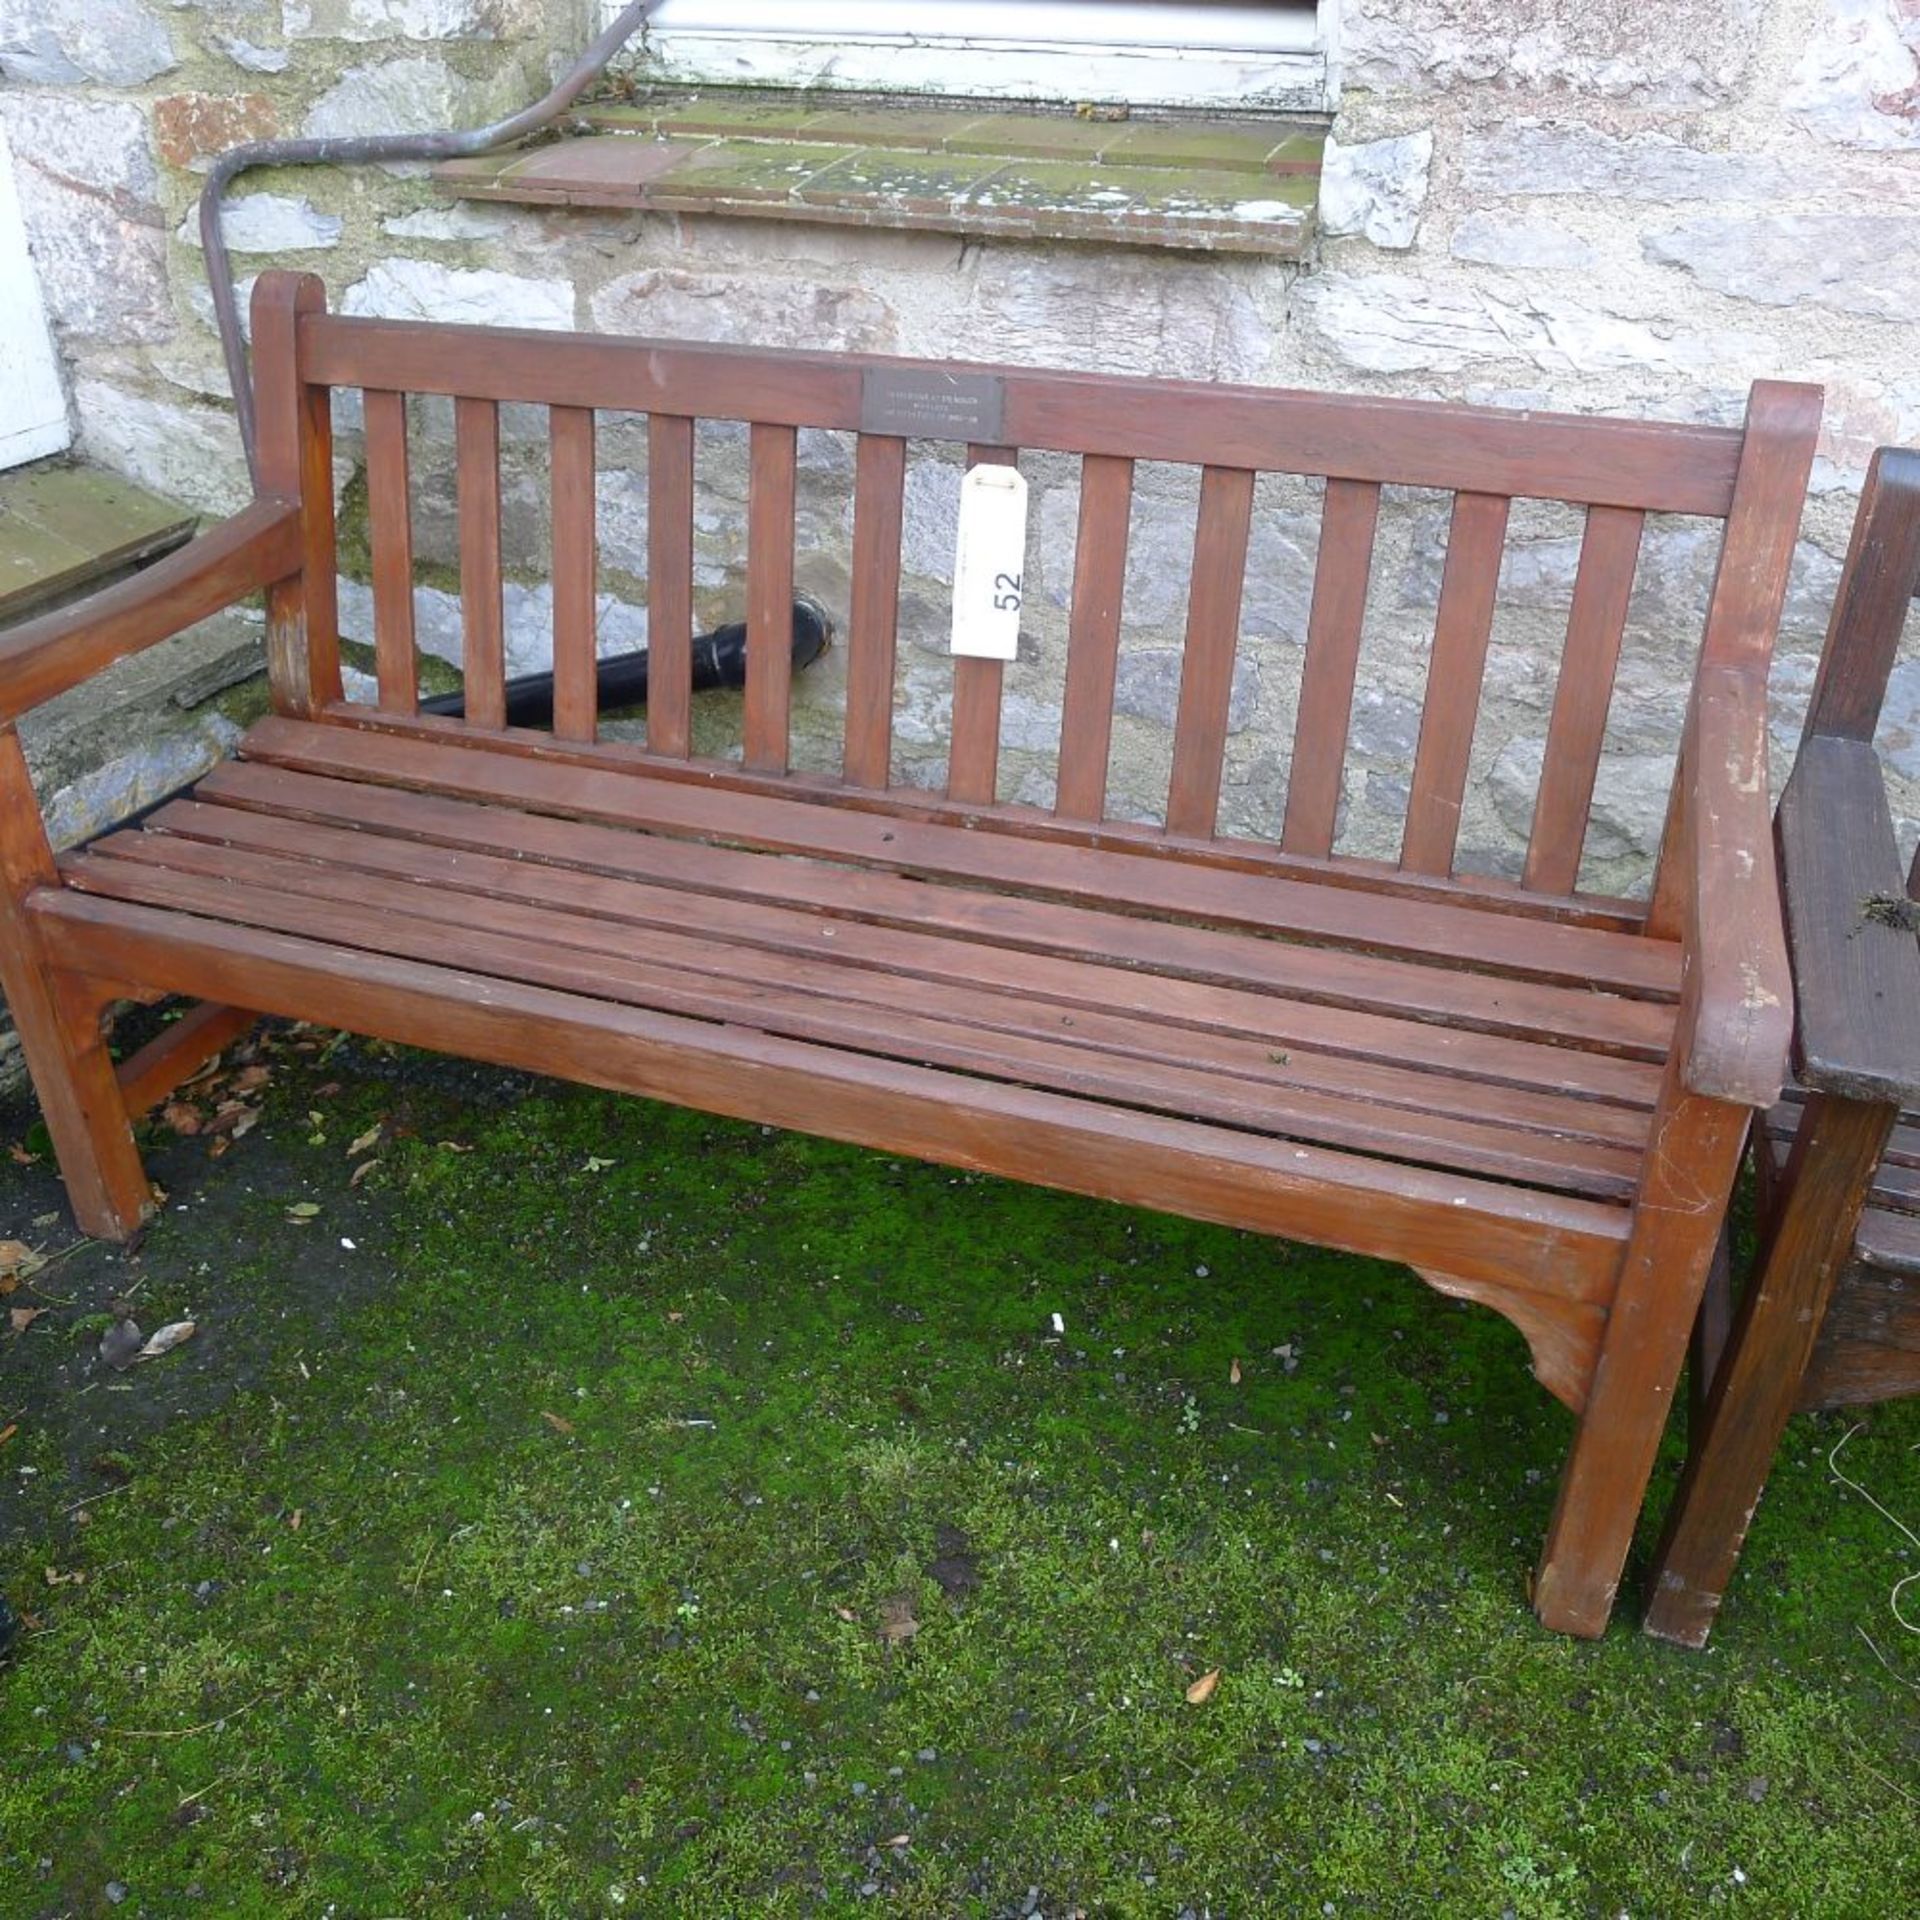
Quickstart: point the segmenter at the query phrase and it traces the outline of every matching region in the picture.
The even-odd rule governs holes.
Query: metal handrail
[[[249,468],[256,487],[259,481],[254,393],[221,218],[226,191],[239,175],[257,167],[314,164],[357,164],[398,159],[434,160],[481,154],[509,144],[551,124],[579,98],[651,12],[656,0],[635,0],[588,47],[564,77],[540,101],[492,125],[468,131],[329,137],[252,142],[230,149],[215,160],[198,202],[199,224],[215,316]]]

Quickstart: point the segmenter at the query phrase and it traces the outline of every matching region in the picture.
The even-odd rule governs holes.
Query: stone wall
[[[1882,440],[1920,441],[1920,4],[1915,0],[1383,0],[1340,0],[1344,77],[1318,257],[1307,263],[455,204],[417,170],[304,171],[248,180],[230,230],[243,277],[274,264],[320,271],[346,310],[1029,362],[1736,422],[1748,380],[1775,374],[1825,383],[1829,410],[1777,673],[1782,745],[1792,743],[1867,454]],[[598,20],[589,0],[0,0],[0,103],[87,450],[212,512],[246,491],[188,215],[207,154],[248,134],[479,123],[531,97]],[[1711,530],[1675,521],[1649,526],[1587,869],[1592,884],[1644,883],[1713,557]],[[1525,837],[1578,545],[1571,513],[1526,505],[1515,511],[1462,847],[1469,864],[1512,872]],[[1384,515],[1341,844],[1390,854],[1404,806],[1447,523],[1441,498],[1408,491]],[[1269,832],[1280,819],[1317,520],[1312,486],[1262,482],[1229,752],[1227,823]],[[1151,817],[1164,798],[1195,494],[1192,474],[1141,468],[1113,780],[1123,810]],[[1027,638],[1008,682],[1005,792],[1044,800],[1058,724],[1076,507],[1070,464],[1036,460]],[[905,776],[939,779],[951,674],[942,649],[959,467],[930,460],[909,479],[900,755]],[[506,437],[510,644],[516,670],[546,657],[544,422],[509,409]],[[607,419],[600,488],[607,644],[644,636],[645,458],[637,422]],[[698,547],[702,614],[736,618],[742,603],[744,433],[703,429]],[[457,656],[448,413],[416,412],[423,644]],[[800,581],[844,612],[852,449],[842,436],[803,435]],[[1885,740],[1908,840],[1920,825],[1920,627],[1896,683]],[[831,765],[844,660],[833,654],[799,684],[799,760]],[[345,407],[338,465],[353,569],[358,421]],[[726,700],[702,703],[704,744],[729,745],[738,714]],[[370,640],[368,594],[349,580],[341,604],[348,638]]]

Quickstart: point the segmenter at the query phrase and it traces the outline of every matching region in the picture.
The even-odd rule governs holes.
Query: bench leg
[[[1748,1110],[1683,1091],[1677,1057],[1668,1068],[1628,1250],[1534,1585],[1534,1609],[1547,1627],[1585,1637],[1598,1637],[1606,1628],[1734,1181],[1750,1117]]]
[[[1648,1634],[1696,1648],[1705,1644],[1817,1340],[1834,1284],[1850,1256],[1860,1211],[1897,1116],[1897,1108],[1814,1095],[1807,1100],[1782,1185],[1784,1194],[1701,1417],[1690,1433],[1689,1455],[1654,1558],[1644,1625]]]
[[[30,891],[58,883],[24,759],[12,728],[0,728],[0,980],[53,1144],[76,1221],[87,1234],[116,1241],[126,1240],[154,1210],[150,1188],[135,1147],[128,1112],[100,1030],[107,995],[53,971],[22,905]]]

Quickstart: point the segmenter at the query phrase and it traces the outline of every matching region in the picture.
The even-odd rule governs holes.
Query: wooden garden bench
[[[122,590],[0,642],[0,721],[239,596],[265,587],[273,713],[189,796],[57,863],[46,846],[11,729],[0,748],[4,977],[78,1218],[92,1233],[127,1236],[151,1207],[128,1121],[253,1014],[287,1015],[1052,1186],[1397,1260],[1513,1319],[1578,1426],[1534,1594],[1545,1622],[1591,1636],[1606,1622],[1749,1120],[1779,1097],[1790,1027],[1767,792],[1765,681],[1819,415],[1817,389],[1758,385],[1744,429],[1509,413],[1410,401],[333,317],[315,280],[264,274],[253,301],[264,488],[256,505]],[[957,661],[945,791],[894,785],[891,727],[907,450],[922,438],[967,443],[973,463],[1080,455],[1079,522],[1054,806],[999,803],[1000,664]],[[1658,876],[1648,903],[1580,893],[1576,878],[1645,514],[1726,522]],[[1524,880],[1456,874],[1456,843],[1510,500],[1521,495],[1585,506],[1586,529]],[[1453,514],[1403,846],[1397,863],[1339,856],[1333,842],[1382,486],[1447,489]],[[1283,833],[1277,846],[1215,834],[1256,475],[1324,475],[1325,508]],[[1134,461],[1201,468],[1194,568],[1163,826],[1104,817]],[[789,644],[798,428],[857,434],[843,752],[837,778],[789,771]],[[739,760],[689,756],[695,417],[749,423],[748,672]],[[646,747],[597,741],[593,697],[595,408],[648,414],[652,689]],[[551,734],[503,728],[498,407],[550,407],[557,689]],[[416,712],[405,395],[455,397],[467,718]],[[340,698],[329,392],[364,391],[379,703]],[[205,1006],[116,1074],[100,1038],[103,1007],[172,993]]]
[[[1903,875],[1874,737],[1911,600],[1920,589],[1920,452],[1882,449],[1870,470],[1798,759],[1780,804],[1777,832],[1796,1001],[1794,1089],[1753,1131],[1762,1217],[1759,1253],[1730,1329],[1725,1274],[1703,1302],[1695,1371],[1711,1385],[1689,1428],[1689,1457],[1655,1558],[1645,1624],[1658,1637],[1704,1645],[1787,1421],[1794,1411],[1867,1404],[1920,1391],[1920,1110],[1920,1074],[1920,907],[1920,860]]]

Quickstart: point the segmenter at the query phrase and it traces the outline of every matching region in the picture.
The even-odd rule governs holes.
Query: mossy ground
[[[1523,1597],[1572,1422],[1528,1377],[1518,1336],[1387,1267],[357,1043],[302,1055],[281,1040],[264,1122],[215,1164],[199,1140],[155,1143],[170,1206],[136,1258],[82,1245],[9,1300],[49,1308],[0,1355],[3,1580],[38,1626],[0,1682],[0,1915],[1046,1914],[1906,1914],[1920,1882],[1920,1648],[1888,1614],[1901,1536],[1828,1471],[1841,1421],[1795,1423],[1710,1653],[1691,1656],[1641,1638],[1630,1607],[1597,1645],[1542,1633]],[[1874,1411],[1842,1465],[1911,1521],[1920,1505],[1920,1403]],[[202,1331],[175,1354],[115,1376],[92,1361],[106,1302],[128,1292],[144,1327],[192,1313]],[[46,1165],[6,1168],[0,1230],[61,1243]],[[350,1189],[348,1143],[379,1123],[378,1169]]]

